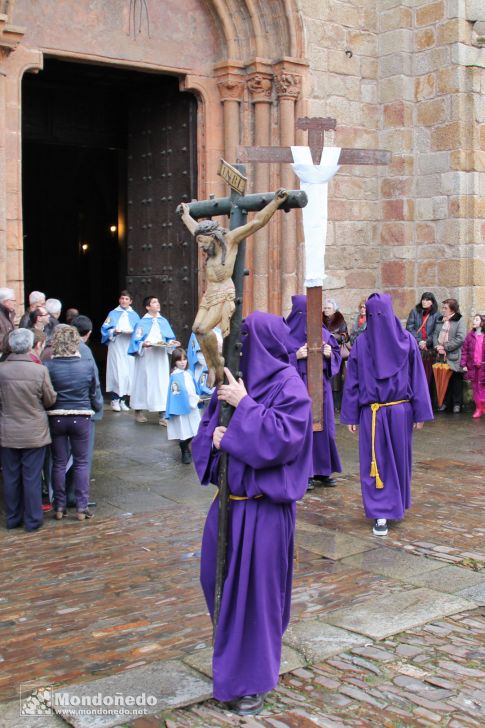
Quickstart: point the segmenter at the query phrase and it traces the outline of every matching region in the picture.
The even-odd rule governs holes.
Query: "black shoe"
[[[189,444],[192,438],[182,441],[179,443],[181,451],[181,462],[184,464],[188,464],[192,463],[192,456],[190,451]]]
[[[322,476],[318,475],[313,477],[313,479],[316,483],[318,485],[325,487],[335,487],[337,484],[336,480],[330,476]]]
[[[313,479],[309,479],[307,487],[307,491],[311,491],[315,489],[315,482]]]
[[[445,404],[442,405],[438,407],[438,412],[446,412],[447,408],[447,405]]]
[[[264,694],[257,694],[255,695],[244,696],[228,704],[228,707],[230,711],[242,716],[260,714],[264,707]]]
[[[457,414],[461,413],[461,406],[458,404],[453,406],[453,414]]]

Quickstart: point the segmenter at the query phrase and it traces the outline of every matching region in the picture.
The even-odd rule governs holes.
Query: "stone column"
[[[249,75],[247,83],[251,102],[254,106],[254,146],[269,146],[271,142],[271,121],[272,83],[273,73],[258,68],[257,63],[255,72]],[[269,281],[268,277],[269,263],[269,226],[265,226],[251,238],[253,268],[250,273],[253,279],[253,309],[267,311],[269,306]],[[270,164],[256,164],[254,170],[254,182],[251,186],[253,191],[257,193],[269,192],[270,188]]]
[[[9,286],[15,290],[20,307],[23,300],[23,258],[21,162],[21,83],[24,72],[31,68],[40,68],[42,64],[42,56],[40,52],[31,50],[19,45],[24,34],[24,29],[11,25],[6,15],[0,14],[0,286]]]
[[[217,82],[218,89],[223,106],[224,128],[224,158],[230,163],[236,162],[236,149],[240,142],[240,104],[243,98],[244,84],[240,77],[233,73],[229,72]]]
[[[291,308],[291,298],[297,291],[298,280],[297,269],[297,214],[283,215],[280,224],[281,235],[278,250],[280,258],[280,279],[279,283],[280,293],[280,310],[283,315],[287,314]],[[301,76],[289,72],[284,63],[275,67],[275,82],[279,105],[279,126],[280,146],[287,147],[295,144],[295,105],[301,90]],[[295,185],[295,177],[290,164],[282,164],[280,173],[281,185],[288,189],[293,189]]]

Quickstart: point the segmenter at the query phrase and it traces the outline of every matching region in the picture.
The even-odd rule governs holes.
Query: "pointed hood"
[[[399,371],[406,362],[411,346],[409,336],[394,313],[392,305],[392,299],[390,295],[381,293],[374,293],[367,300],[366,306],[367,312],[367,329],[361,334],[368,348],[368,358],[371,363],[377,379],[388,379]]]

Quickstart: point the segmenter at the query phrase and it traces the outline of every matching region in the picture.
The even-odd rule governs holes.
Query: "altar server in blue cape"
[[[181,348],[177,348],[172,352],[171,361],[171,373],[168,390],[166,411],[167,429],[168,440],[179,440],[182,463],[187,464],[192,463],[192,458],[189,445],[192,439],[197,433],[201,418],[198,406],[200,400],[192,373],[188,368],[188,362],[186,352]]]
[[[128,355],[131,336],[140,318],[136,312],[131,308],[132,299],[131,295],[127,290],[123,290],[120,295],[118,307],[110,311],[101,328],[101,342],[108,346],[106,377],[106,391],[111,393],[111,409],[117,412],[126,411],[130,409],[124,398],[131,395],[135,363],[133,358]]]
[[[166,426],[166,419],[161,415],[165,412],[169,378],[169,354],[173,348],[180,345],[167,319],[160,315],[160,304],[158,298],[148,295],[143,302],[143,306],[146,311],[145,315],[140,319],[132,335],[128,352],[135,357],[135,364],[134,377],[130,404],[135,410],[135,421],[146,423],[147,419],[142,410],[161,413],[159,423]]]
[[[377,536],[387,536],[389,520],[401,520],[411,504],[412,444],[413,428],[422,429],[424,421],[433,419],[428,386],[420,351],[413,335],[404,329],[393,311],[391,296],[375,292],[367,300],[367,328],[354,342],[348,360],[340,420],[354,433],[359,425],[360,478],[365,515],[374,521],[373,534]]]
[[[294,367],[290,365],[286,344],[288,329],[281,317],[256,311],[247,317],[241,327],[242,351],[240,366],[243,378],[237,381],[228,373],[229,382],[214,393],[192,445],[194,464],[202,484],[217,483],[221,449],[228,453],[228,483],[230,492],[227,569],[214,643],[213,664],[214,698],[231,703],[230,709],[242,715],[258,713],[263,707],[264,694],[274,688],[278,680],[283,634],[289,622],[292,579],[296,502],[303,497],[312,471],[311,454],[312,433],[311,402],[305,387]],[[209,611],[213,616],[219,501],[216,497],[209,511],[204,530],[201,559],[201,582]],[[219,398],[236,407],[227,428],[219,426]]]
[[[341,361],[339,346],[333,335],[323,325],[322,330],[323,361],[322,384],[324,392],[323,421],[323,431],[313,432],[313,476],[309,482],[309,490],[318,485],[332,487],[336,485],[336,480],[330,476],[334,473],[343,471],[336,443],[335,419],[331,383],[332,377],[339,372]],[[297,295],[292,297],[292,309],[286,321],[290,330],[289,343],[290,362],[295,366],[303,381],[307,384],[307,299],[305,295]]]
[[[207,386],[208,370],[206,362],[195,333],[192,333],[189,341],[187,353],[188,363],[188,367],[192,373],[195,381],[198,394],[202,397],[210,397],[214,389]],[[223,339],[220,327],[214,327],[213,332],[217,337],[219,348],[219,352],[222,353]]]

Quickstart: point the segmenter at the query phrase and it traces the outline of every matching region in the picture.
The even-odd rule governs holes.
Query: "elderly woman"
[[[334,337],[339,345],[341,355],[344,354],[339,371],[331,379],[333,397],[335,410],[339,411],[342,397],[343,381],[343,373],[345,364],[345,360],[348,356],[345,344],[349,341],[349,337],[347,325],[343,316],[338,310],[337,302],[333,299],[327,298],[324,305],[322,320],[324,326]]]
[[[8,334],[14,329],[15,309],[16,299],[14,289],[6,288],[0,288],[0,350],[4,351],[8,342]]]
[[[23,524],[26,531],[33,531],[41,527],[43,522],[41,483],[41,474],[46,447],[51,441],[47,416],[45,408],[52,406],[57,399],[46,367],[35,363],[30,356],[34,337],[32,331],[21,328],[11,332],[8,337],[9,356],[0,366],[0,436],[2,445],[1,453],[7,529],[15,528]]]
[[[80,356],[80,336],[75,327],[59,324],[55,329],[52,339],[52,358],[46,362],[52,381],[57,392],[57,401],[55,407],[49,411],[52,442],[52,478],[55,506],[55,518],[60,521],[66,514],[66,490],[65,486],[66,468],[70,452],[73,458],[73,479],[78,521],[92,518],[92,513],[88,510],[89,490],[89,443],[92,424],[91,416],[102,408],[103,402],[97,383],[96,369],[94,361]]]
[[[446,361],[452,371],[452,375],[449,382],[444,403],[438,409],[442,413],[451,407],[454,414],[460,413],[463,403],[463,373],[460,366],[461,350],[467,333],[465,320],[459,311],[459,305],[457,299],[449,298],[442,302],[441,315],[437,320],[433,335],[433,345],[438,356]]]
[[[358,306],[358,313],[351,328],[350,337],[350,343],[352,346],[356,339],[362,332],[366,330],[367,325],[366,306],[366,299],[362,299]]]

